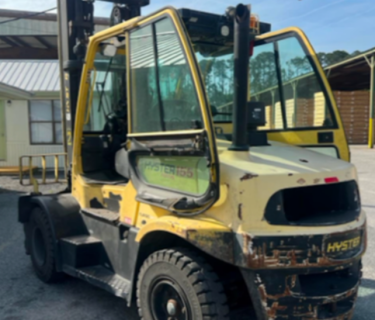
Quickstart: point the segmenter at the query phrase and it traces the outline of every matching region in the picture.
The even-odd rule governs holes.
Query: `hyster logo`
[[[327,248],[327,252],[330,253],[347,251],[355,248],[359,246],[361,242],[361,237],[357,237],[349,240],[338,242],[329,243]]]

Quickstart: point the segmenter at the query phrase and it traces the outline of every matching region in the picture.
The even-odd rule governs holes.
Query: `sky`
[[[272,23],[272,30],[277,30],[291,26],[296,26],[302,29],[307,35],[317,52],[330,52],[336,50],[345,50],[351,53],[356,50],[363,51],[375,47],[375,42],[371,41],[375,27],[375,0],[248,0],[252,5],[252,12],[259,14],[261,21]],[[224,13],[227,6],[238,4],[241,0],[151,0],[151,5],[143,9],[142,13],[146,14],[167,5],[172,5],[178,8],[186,7],[208,12]],[[42,11],[56,6],[56,0],[0,0],[0,9],[8,9],[38,11]],[[95,15],[109,17],[112,4],[96,0]]]

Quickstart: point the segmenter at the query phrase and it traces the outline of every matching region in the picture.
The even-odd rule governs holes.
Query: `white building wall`
[[[19,162],[19,157],[23,155],[36,155],[40,154],[63,153],[63,145],[32,145],[30,144],[28,104],[28,100],[11,100],[11,103],[5,103],[6,137],[6,161],[0,161],[0,167],[9,166],[18,166]],[[47,160],[47,167],[54,168],[54,161],[52,157],[51,159]],[[40,160],[35,160],[32,164],[41,167],[41,163]],[[60,167],[63,168],[63,157],[60,157]],[[24,160],[25,166],[28,162],[28,160]]]

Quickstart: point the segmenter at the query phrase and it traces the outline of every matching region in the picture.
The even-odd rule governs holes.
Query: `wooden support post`
[[[46,157],[44,156],[41,157],[42,169],[42,184],[46,184]]]
[[[276,94],[274,89],[272,89],[270,93],[271,93],[272,98],[271,113],[271,128],[274,129],[276,128],[276,124],[275,126],[276,120],[276,109],[275,94]]]
[[[298,81],[293,81],[291,84],[293,91],[294,106],[293,107],[293,120],[292,118],[293,123],[288,125],[293,125],[293,128],[295,128],[297,127],[297,123],[298,101],[298,90],[297,92]]]
[[[374,146],[374,128],[375,122],[374,124],[375,112],[375,59],[374,54],[371,58],[371,62],[370,66],[371,74],[370,95],[370,109],[369,130],[369,147],[371,150]]]

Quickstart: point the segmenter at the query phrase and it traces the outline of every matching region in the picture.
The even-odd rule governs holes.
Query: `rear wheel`
[[[212,320],[210,319],[224,320],[228,319],[229,310],[227,304],[227,299],[225,295],[223,287],[216,274],[203,258],[196,253],[183,248],[158,251],[150,256],[144,263],[139,274],[137,286],[137,301],[140,318],[144,320]]]
[[[54,282],[61,278],[61,273],[56,272],[54,237],[47,217],[41,208],[34,208],[31,215],[28,228],[29,236],[29,248],[33,267],[37,276],[43,281],[47,283]]]

